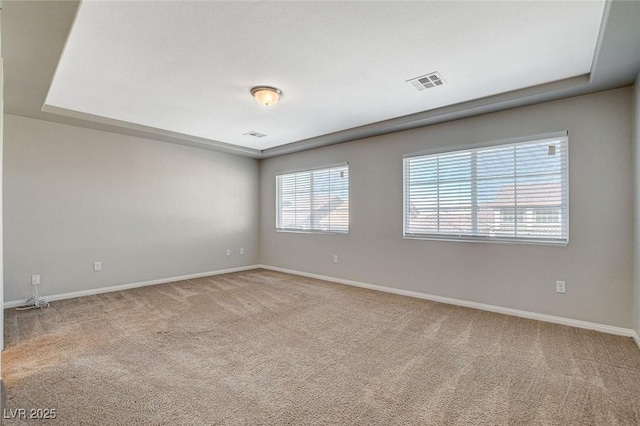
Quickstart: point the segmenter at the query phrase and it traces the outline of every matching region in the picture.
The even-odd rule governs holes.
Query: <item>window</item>
[[[342,233],[348,233],[349,227],[349,172],[348,163],[332,167],[276,175],[277,199],[276,230],[287,231]]]
[[[404,158],[404,237],[411,238],[446,239],[493,241],[531,242],[555,244],[568,244],[568,139],[565,133],[557,136],[515,143],[507,143],[486,147],[427,155],[413,156]]]

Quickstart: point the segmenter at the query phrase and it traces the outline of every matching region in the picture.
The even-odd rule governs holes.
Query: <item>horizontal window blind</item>
[[[537,140],[443,153],[404,158],[404,237],[447,239],[511,241],[568,244],[568,137],[557,137],[552,139]]]
[[[348,164],[319,169],[276,175],[277,195],[277,208],[276,229],[288,231],[348,233],[349,227],[349,171]]]

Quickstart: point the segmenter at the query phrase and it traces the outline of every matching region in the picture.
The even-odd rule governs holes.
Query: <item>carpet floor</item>
[[[414,424],[437,425],[640,425],[640,351],[629,338],[361,289],[264,270],[254,270],[55,302],[47,309],[26,311],[5,310],[5,349],[2,359],[3,375],[7,388],[7,409],[55,409],[57,418],[45,423],[65,425],[358,424],[367,425]],[[34,420],[5,419],[6,424],[38,423]]]

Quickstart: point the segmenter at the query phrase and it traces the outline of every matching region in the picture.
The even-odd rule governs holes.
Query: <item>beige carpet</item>
[[[537,425],[640,424],[640,352],[632,339],[355,288],[263,270],[255,270],[57,302],[43,311],[5,311],[6,347],[3,356],[3,374],[8,390],[8,408],[56,408],[57,419],[44,424],[95,425],[322,424]]]

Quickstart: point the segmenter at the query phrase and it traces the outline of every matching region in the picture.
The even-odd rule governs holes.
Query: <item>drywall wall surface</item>
[[[634,265],[633,288],[633,304],[634,328],[640,336],[640,73],[635,82],[633,89],[633,137],[634,159],[634,198],[635,202],[634,209]]]
[[[3,121],[4,99],[4,63],[0,53],[0,308],[4,303],[3,262],[4,257],[3,250],[3,218],[2,209],[3,199],[2,191],[3,169],[3,154],[4,150],[3,145]],[[0,361],[0,407],[4,408],[4,400],[3,396],[4,388],[2,383],[1,366],[1,358]],[[0,359],[1,357],[1,352],[4,348],[4,332],[0,337]],[[0,318],[0,331],[4,331],[4,314]],[[1,8],[0,10],[0,22],[1,20]]]
[[[633,184],[631,130],[631,87],[505,111],[263,160],[261,166],[261,230],[260,247],[261,263],[311,273],[500,306],[629,328],[632,324]],[[570,243],[567,247],[521,244],[455,242],[403,239],[402,155],[426,150],[475,146],[492,141],[568,130],[569,152]],[[350,172],[350,230],[348,235],[330,235],[275,232],[275,177],[278,172],[349,162]],[[567,294],[555,293],[556,280],[566,280]],[[339,254],[339,263],[333,263],[333,254]]]
[[[31,274],[41,274],[41,294],[56,294],[186,275],[255,264],[258,258],[259,163],[253,159],[177,145],[9,115],[5,115],[4,203],[5,233],[5,301],[25,299],[31,294]],[[94,273],[94,262],[102,262],[102,271]],[[232,249],[231,256],[226,256],[226,248]],[[245,255],[238,254],[240,247],[245,249]]]

